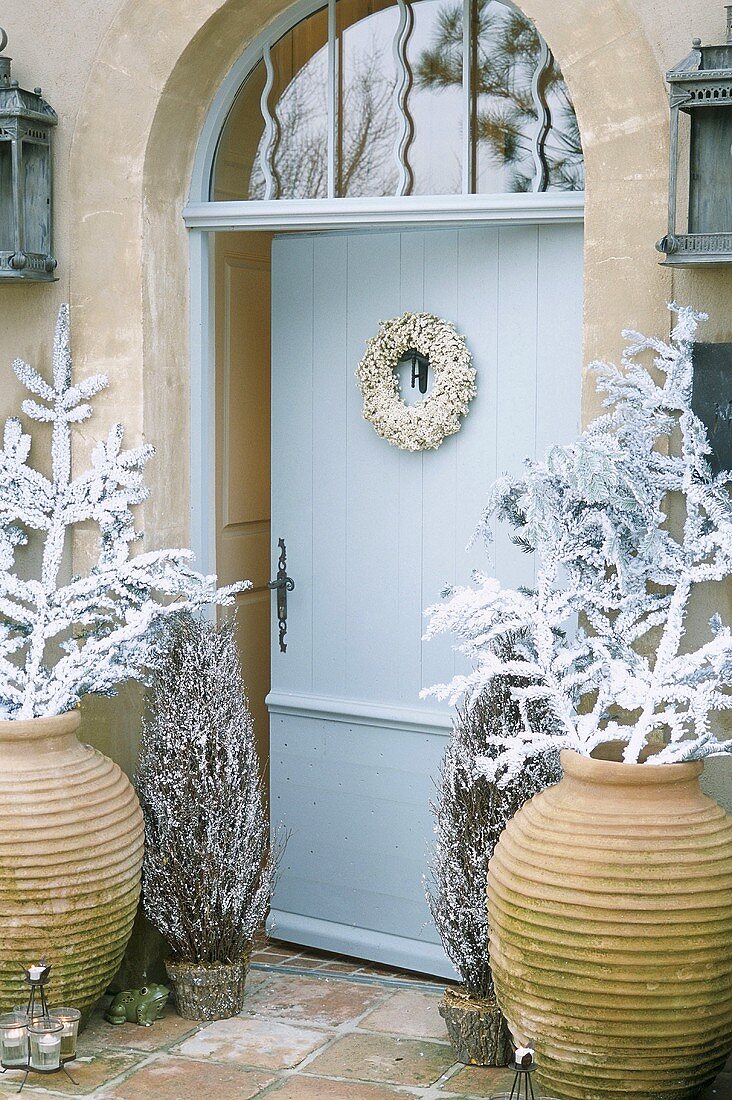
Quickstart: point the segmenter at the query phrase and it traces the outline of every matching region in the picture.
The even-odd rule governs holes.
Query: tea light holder
[[[0,1064],[3,1069],[26,1069],[28,1062],[29,1043],[28,1030],[28,1017],[22,1012],[14,1011],[0,1016]]]
[[[10,1069],[24,1070],[24,1077],[17,1092],[22,1091],[30,1073],[52,1074],[63,1071],[75,1087],[79,1087],[66,1067],[66,1063],[75,1059],[78,1030],[81,1013],[74,1008],[59,1008],[56,1015],[49,1012],[44,988],[48,981],[51,967],[43,959],[39,965],[30,967],[25,971],[25,979],[30,986],[27,1008],[0,1017],[0,1062],[3,1073]]]
[[[60,1007],[49,1010],[51,1017],[59,1020],[63,1026],[63,1031],[61,1037],[61,1050],[60,1055],[62,1064],[74,1060],[76,1055],[78,1032],[81,1015],[79,1010],[69,1007]]]
[[[48,1015],[44,1020],[29,1024],[28,1029],[30,1044],[30,1060],[29,1069],[43,1073],[50,1073],[57,1072],[61,1066],[61,1039],[63,1028],[61,1021]]]

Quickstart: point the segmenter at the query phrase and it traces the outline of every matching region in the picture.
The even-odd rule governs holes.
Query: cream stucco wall
[[[97,435],[108,421],[123,415],[131,441],[149,437],[159,450],[149,469],[154,498],[144,517],[149,545],[185,543],[188,537],[188,455],[187,240],[181,217],[199,132],[217,86],[248,41],[287,5],[285,0],[65,0],[6,0],[2,12],[16,77],[26,86],[40,85],[60,116],[56,145],[56,247],[60,280],[52,286],[0,287],[0,418],[17,408],[18,391],[8,367],[17,353],[43,366],[58,302],[71,300],[77,370],[106,370],[112,383],[85,435]],[[572,91],[583,135],[587,167],[585,357],[618,355],[622,326],[662,332],[669,328],[665,302],[674,298],[711,311],[706,339],[732,339],[730,312],[732,269],[671,271],[660,267],[653,245],[665,228],[668,123],[663,71],[687,52],[693,35],[717,41],[723,28],[723,6],[712,0],[525,0],[523,6],[552,46]],[[129,767],[134,755],[135,707],[96,707],[88,731]],[[585,417],[596,411],[592,388],[585,385]],[[714,592],[708,605],[723,598]]]

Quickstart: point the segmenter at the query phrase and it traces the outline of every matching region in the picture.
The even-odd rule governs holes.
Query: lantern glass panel
[[[0,1059],[5,1067],[20,1066],[25,1067],[28,1059],[28,1020],[25,1014],[13,1012],[0,1016]]]
[[[0,139],[0,251],[12,252],[15,248],[15,241],[13,207],[12,158],[12,141]]]
[[[709,233],[732,232],[732,109],[725,107],[706,107],[695,110],[691,118],[689,233]]]
[[[35,253],[46,254],[50,252],[50,162],[48,146],[33,142],[24,142],[23,151],[23,168],[25,203],[25,251]]]

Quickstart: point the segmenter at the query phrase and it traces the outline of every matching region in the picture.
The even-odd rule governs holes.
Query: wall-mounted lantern
[[[16,80],[11,79],[11,57],[0,56],[0,281],[54,281],[57,262],[52,252],[52,131],[57,123],[57,114],[42,97],[40,87],[31,92],[20,88]],[[0,28],[0,54],[7,44],[7,34]]]
[[[691,53],[666,74],[670,89],[671,127],[668,232],[657,244],[657,250],[666,253],[665,265],[732,263],[732,4],[726,6],[727,18],[726,45],[702,46],[700,39],[694,39]],[[678,206],[687,204],[686,232],[677,231]],[[682,116],[688,116],[688,126],[681,130]],[[688,206],[686,195],[688,177]]]

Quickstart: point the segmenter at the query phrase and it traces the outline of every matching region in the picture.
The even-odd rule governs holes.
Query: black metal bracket
[[[278,544],[280,551],[276,579],[268,583],[268,587],[277,592],[277,614],[279,630],[279,646],[282,653],[286,652],[287,611],[288,609],[287,592],[295,590],[295,581],[288,576],[286,568],[286,547],[284,539],[280,537]]]

